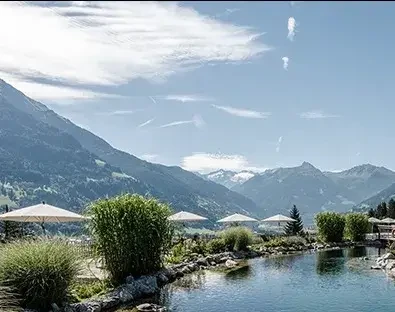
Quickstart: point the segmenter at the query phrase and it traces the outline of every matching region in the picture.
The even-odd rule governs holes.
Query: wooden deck
[[[372,233],[366,234],[366,240],[378,240],[391,241],[395,241],[395,237],[389,232],[383,232],[381,233]]]

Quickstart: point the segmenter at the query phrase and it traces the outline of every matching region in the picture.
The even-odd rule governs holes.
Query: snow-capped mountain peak
[[[256,173],[249,171],[243,171],[237,172],[226,170],[221,169],[204,175],[202,176],[206,179],[222,185],[230,189],[231,188],[236,185],[239,185],[245,182],[256,175]]]

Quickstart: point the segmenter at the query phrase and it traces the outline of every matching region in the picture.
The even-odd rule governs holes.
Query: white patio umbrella
[[[44,201],[40,204],[31,206],[24,208],[19,209],[0,215],[0,220],[3,221],[30,222],[34,222],[41,223],[41,226],[45,234],[44,223],[53,222],[75,222],[87,220],[88,218],[70,211],[46,204]]]
[[[168,217],[168,220],[180,222],[190,222],[207,220],[207,218],[200,216],[199,215],[183,211],[182,211]]]
[[[376,218],[372,217],[371,216],[368,220],[369,223],[378,223],[382,222],[382,221]]]
[[[279,214],[276,215],[262,220],[262,222],[265,222],[278,223],[279,228],[281,225],[281,223],[296,222],[296,220],[286,216]]]
[[[236,213],[230,216],[224,218],[217,221],[219,223],[231,223],[248,222],[257,222],[258,220],[251,217]]]
[[[380,220],[380,223],[384,223],[389,224],[395,223],[395,219],[390,218],[387,218]]]

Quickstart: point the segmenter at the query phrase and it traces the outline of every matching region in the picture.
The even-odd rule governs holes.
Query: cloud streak
[[[211,105],[215,108],[225,112],[231,115],[233,115],[239,117],[247,118],[260,119],[264,119],[268,118],[271,114],[272,113],[255,111],[251,110],[234,108],[234,107],[225,106]]]
[[[271,49],[259,40],[262,35],[248,27],[233,25],[201,15],[191,8],[183,7],[176,2],[161,2],[75,1],[44,1],[40,2],[26,1],[3,2],[0,5],[0,78],[4,75],[13,75],[13,84],[29,95],[37,98],[58,99],[62,96],[83,99],[101,96],[100,92],[83,96],[80,89],[73,89],[77,84],[88,90],[93,86],[118,86],[138,78],[153,81],[162,81],[179,72],[196,68],[208,63],[216,63],[245,61],[262,54]],[[50,81],[69,88],[60,95],[35,83],[38,78],[42,81]],[[20,84],[30,82],[29,92]]]
[[[96,114],[98,115],[115,116],[130,115],[135,113],[140,110],[115,110],[117,111],[107,112],[100,112]]]
[[[296,24],[296,21],[294,17],[289,17],[288,22],[287,29],[288,27],[288,33],[287,38],[291,41],[293,41],[294,40]]]
[[[155,119],[156,118],[151,118],[153,119],[150,119],[146,121],[139,125],[138,124],[138,128],[141,128],[146,126],[153,122]]]
[[[283,137],[281,135],[278,139],[277,143],[276,144],[276,152],[279,153],[280,151],[280,149]]]
[[[208,173],[220,169],[236,171],[249,170],[249,171],[262,172],[267,168],[263,168],[251,165],[245,156],[239,155],[210,154],[208,153],[194,153],[194,154],[184,157],[181,162],[181,166],[186,170],[195,172]]]
[[[289,58],[287,57],[282,57],[283,65],[284,70],[288,70],[288,68]]]
[[[197,95],[168,95],[164,97],[165,100],[174,101],[178,101],[183,103],[192,102],[198,102],[213,101],[213,99]]]
[[[203,119],[200,116],[196,115],[195,115],[192,120],[188,120],[178,121],[171,122],[167,124],[161,125],[160,128],[164,128],[178,126],[188,124],[193,124],[196,126],[194,127],[200,128],[204,127],[205,123]]]
[[[300,118],[307,119],[321,119],[332,118],[336,118],[340,117],[339,115],[329,114],[325,113],[321,111],[310,111],[308,112],[304,112],[299,114]]]

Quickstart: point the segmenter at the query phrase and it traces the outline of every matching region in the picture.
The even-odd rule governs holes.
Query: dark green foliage
[[[211,240],[207,243],[207,252],[211,254],[215,254],[223,252],[226,250],[226,247],[224,239],[220,238],[216,238]]]
[[[387,215],[390,219],[391,218],[395,219],[395,201],[392,197],[389,202],[387,208],[388,206],[387,211]]]
[[[9,241],[9,240],[22,238],[21,237],[25,234],[23,233],[28,233],[28,226],[26,226],[26,223],[17,222],[9,221],[2,221],[4,222],[0,222],[0,230],[4,235],[5,240]],[[8,205],[5,205],[3,212],[6,213],[10,211]],[[1,208],[0,211],[2,210]]]
[[[127,194],[109,199],[100,200],[90,205],[89,212],[92,218],[90,224],[92,236],[97,244],[98,252],[104,256],[106,266],[109,271],[112,281],[116,284],[122,283],[126,277],[130,275],[137,276],[154,272],[162,267],[164,254],[169,250],[173,231],[172,224],[167,219],[170,214],[170,210],[168,206],[160,203],[154,199],[147,199],[139,195],[133,195]]]
[[[249,249],[247,248],[252,242],[253,238],[253,234],[251,230],[247,228],[243,227],[230,227],[222,232],[221,235],[225,243],[226,248],[230,251],[243,251]]]
[[[345,237],[351,240],[352,241],[363,241],[365,237],[365,235],[368,231],[370,226],[369,225],[368,218],[365,214],[359,213],[350,213],[345,216]]]
[[[21,241],[7,244],[2,248],[0,256],[0,286],[4,287],[8,287],[18,294],[21,301],[21,306],[42,311],[48,311],[52,303],[56,303],[60,306],[64,301],[68,294],[68,288],[77,276],[79,269],[79,263],[77,254],[72,247],[60,241],[55,241],[40,240],[36,241]]]
[[[288,222],[285,228],[285,234],[291,236],[300,235],[303,231],[303,224],[299,211],[296,206],[294,204],[290,212],[290,218],[291,218],[297,221],[295,222]]]
[[[372,217],[377,218],[376,210],[372,208],[370,208],[368,212],[368,217]]]
[[[343,239],[344,230],[345,226],[345,220],[344,216],[338,213],[334,212],[322,212],[317,214],[315,218],[318,229],[318,235],[320,239],[326,242],[341,242]]]
[[[388,205],[384,202],[382,202],[382,203],[378,205],[377,210],[377,215],[379,219],[386,218],[388,213],[387,206]]]

